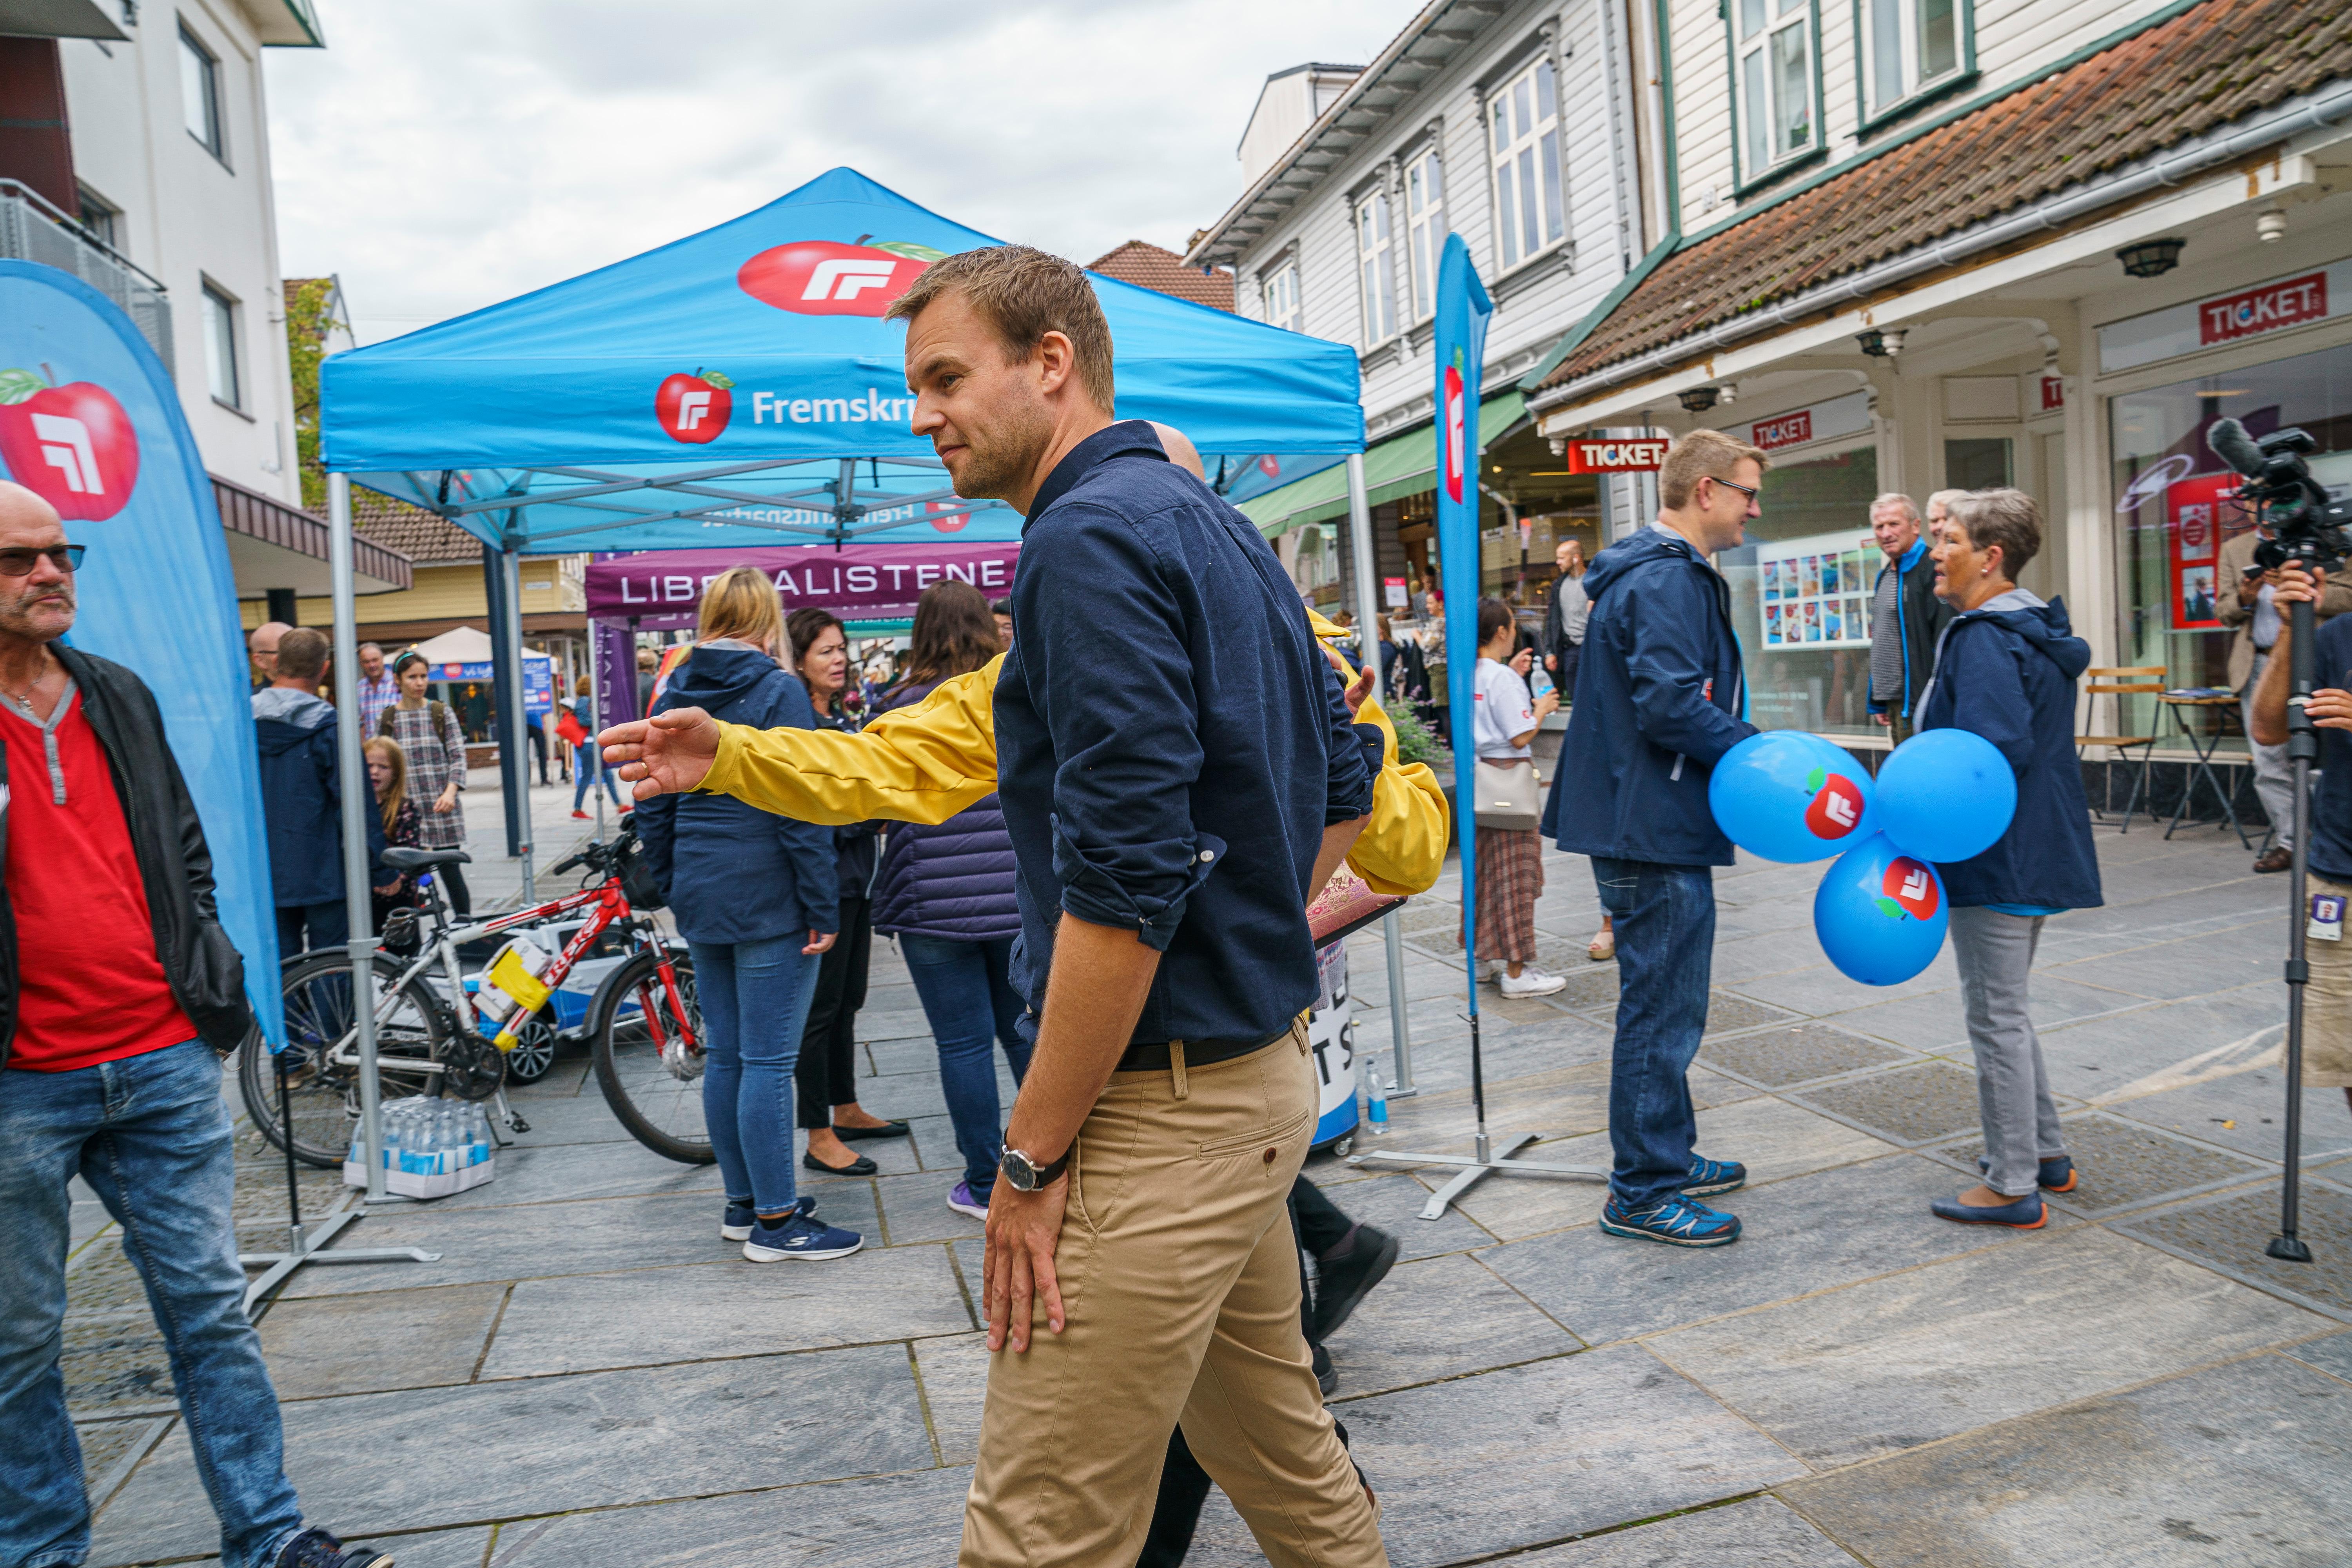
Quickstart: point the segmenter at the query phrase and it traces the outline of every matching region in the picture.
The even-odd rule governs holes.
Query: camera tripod
[[[2318,754],[2318,734],[2306,709],[2314,687],[2315,620],[2314,603],[2300,599],[2290,605],[2290,693],[2287,703],[2288,749],[2293,798],[2290,880],[2290,944],[2284,975],[2289,991],[2285,1050],[2286,1079],[2280,1229],[2265,1249],[2268,1257],[2286,1261],[2311,1262],[2312,1251],[2298,1233],[2303,1093],[2303,1052],[2305,993],[2309,979],[2307,950],[2310,914],[2307,858],[2311,813],[2311,773]],[[2301,560],[2307,570],[2315,561]]]

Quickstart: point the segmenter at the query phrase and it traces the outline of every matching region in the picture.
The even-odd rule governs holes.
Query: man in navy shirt
[[[988,1210],[984,1289],[994,1359],[960,1562],[965,1564],[1132,1563],[1142,1547],[1170,1431],[1176,1425],[1276,1564],[1384,1564],[1372,1502],[1322,1406],[1301,1328],[1298,1267],[1285,1204],[1316,1123],[1317,1090],[1302,1019],[1318,986],[1305,905],[1346,856],[1373,804],[1373,780],[1345,700],[1280,562],[1248,521],[1171,461],[1148,423],[1114,421],[1110,332],[1084,271],[1037,251],[1008,246],[935,262],[888,312],[909,322],[906,359],[918,432],[931,439],[961,497],[1004,499],[1027,518],[1012,599],[1018,635],[992,700],[999,796],[1014,852],[1023,930],[1012,967],[1036,1040]],[[722,736],[709,720],[670,714],[606,734],[625,776],[679,790],[710,777]]]

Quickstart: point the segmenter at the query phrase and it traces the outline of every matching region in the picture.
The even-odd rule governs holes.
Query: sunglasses
[[[1714,484],[1738,491],[1751,501],[1755,501],[1760,493],[1759,489],[1740,485],[1727,479],[1717,479],[1708,476]]]
[[[33,572],[39,558],[46,556],[60,573],[71,574],[78,570],[87,552],[87,545],[73,544],[52,547],[43,550],[22,548],[0,549],[0,576],[23,579]]]

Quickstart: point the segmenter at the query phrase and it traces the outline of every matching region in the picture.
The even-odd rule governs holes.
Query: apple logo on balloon
[[[104,521],[127,506],[139,477],[140,455],[133,425],[120,403],[103,388],[89,381],[53,385],[42,376],[23,369],[0,370],[0,457],[11,477],[48,501],[64,520]]]
[[[876,241],[863,235],[854,243],[802,239],[755,254],[739,268],[738,283],[747,293],[775,308],[801,314],[880,317],[932,262],[943,258],[946,252],[911,242]]]
[[[1940,889],[1935,874],[1927,864],[1909,856],[1896,856],[1889,861],[1881,879],[1881,898],[1877,900],[1883,911],[1898,920],[1906,915],[1924,921],[1933,920],[1940,905]]]
[[[1817,837],[1832,841],[1851,835],[1861,823],[1866,805],[1860,786],[1845,775],[1828,773],[1826,769],[1815,769],[1808,783],[1816,792],[1805,814],[1805,826]]]

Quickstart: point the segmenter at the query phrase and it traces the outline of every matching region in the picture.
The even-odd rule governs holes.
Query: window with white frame
[[[1815,112],[1816,60],[1812,0],[1736,0],[1737,97],[1739,121],[1742,174],[1750,179],[1785,160],[1817,149],[1821,142]]]
[[[1295,331],[1302,330],[1300,319],[1301,300],[1298,268],[1296,261],[1285,263],[1261,278],[1263,319],[1269,324]]]
[[[226,153],[218,58],[184,26],[179,33],[184,121],[187,132],[214,155],[226,161]]]
[[[1393,231],[1390,200],[1385,187],[1362,195],[1356,203],[1354,212],[1361,306],[1362,344],[1368,348],[1394,335],[1397,330]]]
[[[1510,268],[1565,237],[1565,221],[1561,183],[1557,83],[1548,58],[1519,74],[1490,95],[1488,124],[1496,191],[1496,248],[1502,268]]]
[[[1407,161],[1405,178],[1405,203],[1409,238],[1412,320],[1417,322],[1433,315],[1437,271],[1448,229],[1444,209],[1443,165],[1435,148],[1423,148]]]
[[[209,282],[204,283],[201,292],[204,344],[209,392],[214,400],[232,408],[242,408],[241,371],[238,353],[236,301]]]
[[[1956,76],[1964,68],[1965,0],[1864,0],[1862,9],[1868,113],[1875,116],[1940,81]]]

